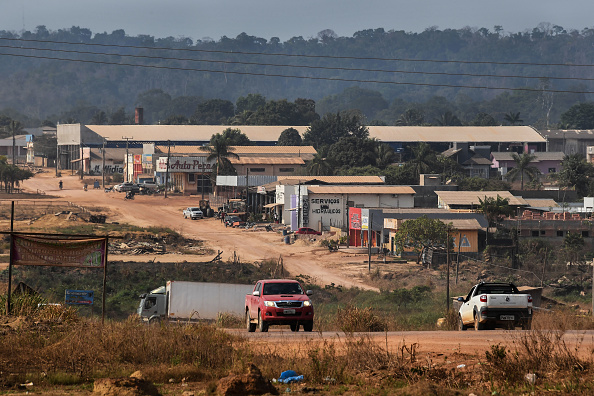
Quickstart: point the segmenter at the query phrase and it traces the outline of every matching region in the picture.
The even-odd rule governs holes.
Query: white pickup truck
[[[461,304],[459,310],[459,330],[466,330],[467,327],[474,326],[475,330],[481,330],[489,328],[502,327],[512,329],[520,325],[525,331],[531,329],[532,315],[532,297],[528,294],[523,294],[519,292],[515,285],[508,283],[485,283],[481,282],[473,287],[467,296],[458,298],[458,302]]]

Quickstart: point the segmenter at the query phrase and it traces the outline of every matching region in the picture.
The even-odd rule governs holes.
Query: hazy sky
[[[494,25],[501,25],[505,32],[519,32],[536,27],[540,22],[548,22],[565,28],[581,30],[594,25],[594,0],[584,0],[401,0],[181,0],[0,0],[0,30],[9,30],[19,32],[24,29],[33,31],[38,25],[44,25],[50,30],[69,28],[73,26],[88,28],[94,33],[110,32],[123,28],[128,35],[148,34],[159,38],[168,36],[198,39],[209,37],[217,40],[223,35],[233,38],[242,32],[267,39],[278,37],[283,41],[295,36],[315,37],[320,30],[332,29],[340,36],[350,36],[358,30],[382,27],[386,30],[404,30],[408,32],[419,32],[434,25],[440,28],[485,27],[492,30]]]

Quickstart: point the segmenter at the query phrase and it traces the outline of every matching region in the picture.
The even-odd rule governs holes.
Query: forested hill
[[[430,28],[421,33],[372,29],[357,32],[351,37],[338,37],[331,31],[320,32],[315,38],[294,37],[284,42],[276,38],[266,39],[243,34],[233,38],[223,37],[217,41],[193,41],[187,38],[157,38],[145,35],[132,37],[119,30],[109,33],[94,33],[88,29],[76,27],[51,32],[41,25],[33,32],[14,33],[0,30],[0,113],[25,115],[33,119],[57,118],[76,108],[100,109],[108,113],[124,107],[129,111],[136,105],[148,105],[139,99],[149,90],[160,90],[171,98],[169,115],[179,112],[189,117],[200,100],[218,98],[232,101],[251,93],[258,93],[269,99],[314,99],[318,113],[352,107],[359,108],[368,119],[391,123],[412,103],[435,102],[431,111],[441,115],[444,109],[458,111],[459,117],[472,117],[473,112],[486,111],[496,116],[512,111],[521,113],[526,122],[537,123],[557,121],[560,114],[573,104],[590,98],[589,92],[594,92],[594,29],[567,31],[556,25],[542,24],[532,30],[520,33],[507,33],[499,29],[479,29],[441,30]],[[530,88],[534,91],[488,89],[490,88]],[[156,116],[147,113],[148,122],[156,122]],[[344,90],[355,86],[363,89],[359,90]]]

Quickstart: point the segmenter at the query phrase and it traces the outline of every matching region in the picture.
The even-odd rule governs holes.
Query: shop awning
[[[263,208],[272,208],[274,207],[284,205],[281,203],[270,203],[265,205],[264,204]]]

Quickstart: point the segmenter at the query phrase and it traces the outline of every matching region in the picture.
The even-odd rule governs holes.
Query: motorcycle
[[[63,182],[61,181],[59,181],[59,189],[62,190],[63,188]]]
[[[135,193],[127,192],[125,198],[123,199],[130,200],[134,200],[134,194]]]

